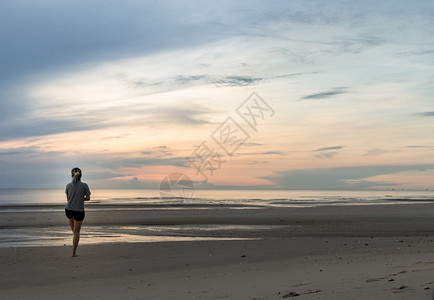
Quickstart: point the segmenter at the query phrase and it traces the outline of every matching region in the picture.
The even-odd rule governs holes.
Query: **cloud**
[[[11,163],[15,160],[19,160],[21,164],[32,161],[33,160],[37,161],[43,159],[50,158],[54,156],[58,156],[62,154],[62,152],[56,151],[48,151],[40,146],[23,146],[21,147],[15,147],[0,149],[0,159],[3,159],[9,163]]]
[[[108,129],[115,126],[137,126],[142,120],[146,120],[143,126],[149,126],[173,124],[186,125],[196,125],[209,124],[208,116],[213,113],[211,110],[200,105],[194,104],[182,103],[177,106],[168,106],[146,105],[142,106],[134,105],[129,106],[121,105],[103,109],[86,108],[86,105],[81,105],[77,113],[71,112],[69,117],[65,110],[66,105],[61,105],[49,115],[42,117],[24,116],[13,121],[8,122],[4,122],[0,128],[0,141],[4,141],[17,138],[38,137],[55,134],[72,132],[77,131],[86,131],[98,129]],[[121,138],[124,136],[113,136],[105,139]],[[128,116],[128,119],[123,119],[122,116]]]
[[[164,145],[160,146],[157,146],[153,148],[156,149],[160,154],[164,156],[168,156],[172,155],[170,148],[170,147]]]
[[[3,174],[0,184],[0,188],[43,188],[64,187],[64,182],[70,181],[70,166],[65,167],[65,161],[62,153],[54,152],[45,152],[41,149],[28,147],[27,149],[22,148],[16,149],[3,150],[0,156],[0,165],[2,166]]]
[[[364,155],[365,156],[371,156],[380,155],[388,152],[388,151],[378,148],[373,148],[375,149],[371,149],[367,151]]]
[[[317,154],[314,156],[320,159],[326,159],[331,158],[338,154],[338,152],[325,152]]]
[[[248,165],[253,165],[262,164],[266,164],[269,162],[267,161],[255,161],[257,160],[249,162],[248,161]]]
[[[430,111],[428,112],[424,112],[418,113],[419,116],[426,117],[434,116],[434,111]]]
[[[141,180],[137,177],[129,175],[121,174],[111,173],[109,177],[104,177],[104,173],[96,173],[85,177],[92,183],[92,187],[98,188],[119,189],[134,189],[147,188],[158,189],[160,181],[148,180]],[[104,180],[108,178],[110,180]]]
[[[93,171],[89,173],[88,173],[84,171],[84,175],[86,179],[86,180],[95,181],[101,181],[101,180],[117,178],[125,176],[126,175],[117,172],[103,171]]]
[[[132,86],[137,89],[148,90],[158,88],[159,91],[169,91],[191,87],[209,85],[217,87],[242,87],[256,85],[266,79],[262,78],[249,76],[235,75],[221,76],[223,75],[182,75],[170,76],[163,78],[136,78],[130,79],[124,74],[118,75],[119,79]]]
[[[420,165],[386,165],[364,166],[339,167],[335,168],[303,169],[283,171],[278,172],[274,175],[261,177],[259,178],[269,180],[281,188],[294,189],[353,189],[392,186],[396,184],[384,182],[376,182],[364,180],[367,178],[379,175],[390,174],[407,171],[424,171],[434,169],[434,164],[422,164]]]
[[[417,56],[430,55],[434,54],[434,50],[421,50],[419,51],[407,51],[398,53],[398,55],[407,56]]]
[[[331,158],[338,154],[338,152],[336,151],[329,151],[332,150],[338,150],[343,149],[343,146],[334,146],[330,147],[324,147],[314,150],[314,152],[321,152],[317,154],[314,156],[320,159],[326,159]]]
[[[132,179],[124,181],[119,181],[119,180],[115,183],[111,183],[113,184],[118,188],[125,188],[134,189],[143,188],[148,184],[150,183],[139,180],[137,177],[133,177]]]
[[[174,123],[184,125],[190,125],[209,124],[210,122],[203,117],[211,112],[207,109],[202,107],[194,108],[172,107],[155,107],[157,108],[146,109],[143,114],[149,115],[150,119],[149,120],[150,123]],[[185,104],[186,107],[189,104]]]
[[[248,76],[228,76],[221,79],[216,80],[212,82],[219,86],[229,86],[233,87],[238,86],[247,86],[256,84],[260,82],[264,78],[256,78]]]
[[[13,122],[7,122],[0,127],[0,141],[18,138],[42,136],[67,132],[91,130],[104,127],[103,121],[81,119],[79,123],[75,120],[60,120],[54,119],[32,118],[29,117],[20,119]]]
[[[200,4],[189,1],[167,3],[159,1],[144,2],[140,1],[131,1],[126,5],[121,7],[115,3],[77,1],[54,6],[50,0],[24,3],[12,1],[2,6],[2,16],[0,23],[3,33],[0,37],[1,49],[9,56],[1,62],[0,81],[36,70],[51,70],[73,64],[79,64],[112,59],[146,53],[150,53],[171,48],[193,47],[208,42],[226,38],[231,32],[228,26],[217,23],[219,14],[230,11],[230,7]],[[200,13],[206,14],[207,18],[201,17]]]
[[[28,122],[21,121],[11,125],[14,120],[27,118],[34,101],[21,93],[28,86],[50,78],[56,78],[65,73],[91,69],[108,62],[135,57],[143,57],[167,51],[175,51],[181,49],[191,49],[230,38],[235,33],[231,28],[220,21],[220,16],[231,11],[230,7],[223,5],[198,4],[191,1],[171,2],[152,1],[148,2],[132,1],[122,7],[115,3],[77,1],[55,5],[49,0],[41,0],[32,2],[9,1],[1,5],[0,36],[1,51],[0,56],[0,139],[18,137],[43,135],[77,129],[68,122],[62,120],[41,122],[35,120]],[[215,84],[230,86],[244,86],[254,84],[259,81],[255,77],[234,75],[212,78]],[[196,118],[186,118],[177,120],[187,123],[201,123]],[[141,87],[139,79],[135,86]]]
[[[314,152],[318,152],[332,150],[338,150],[343,148],[343,146],[333,146],[331,147],[326,147],[320,148],[316,150],[314,150]]]
[[[307,75],[319,74],[321,72],[317,71],[315,71],[313,72],[294,73],[290,74],[278,75],[264,78],[264,79],[269,80],[273,79],[288,78]]]
[[[144,89],[153,86],[158,86],[167,90],[170,90],[174,88],[179,88],[187,86],[210,85],[217,87],[241,87],[257,85],[262,82],[267,82],[275,79],[286,78],[319,73],[317,72],[308,72],[304,73],[300,73],[288,74],[264,77],[241,75],[208,75],[204,74],[196,75],[180,75],[156,80],[134,79],[124,79],[130,82],[136,87]]]
[[[179,75],[174,79],[174,83],[186,85],[197,84],[214,85],[218,87],[231,86],[229,87],[243,86],[247,86],[254,85],[260,82],[264,78],[257,78],[249,76],[221,76],[199,75],[195,75],[187,76],[183,75]]]
[[[100,167],[118,170],[124,168],[139,168],[145,166],[169,166],[184,167],[188,168],[189,163],[186,157],[175,157],[167,158],[149,157],[145,157],[125,158],[119,158],[103,159],[96,162]]]
[[[286,153],[281,151],[265,151],[263,152],[242,153],[236,153],[236,156],[240,156],[255,155],[286,155]]]
[[[314,100],[319,99],[330,98],[330,97],[346,93],[345,88],[335,88],[334,90],[321,92],[319,93],[312,94],[305,96],[302,97],[302,99],[309,100]]]
[[[432,146],[416,145],[408,145],[410,146],[405,146],[405,148],[414,149],[434,149],[434,147]]]
[[[27,154],[32,153],[39,152],[40,147],[32,146],[27,146],[25,147],[13,147],[15,148],[4,149],[0,150],[0,155],[5,156],[9,156]]]
[[[141,154],[148,156],[152,155],[153,157],[160,158],[170,156],[172,156],[172,151],[170,147],[163,145],[161,146],[156,146],[149,150],[141,151]]]
[[[131,158],[118,157],[109,153],[89,153],[85,152],[77,153],[67,153],[55,151],[49,151],[42,146],[33,146],[6,148],[0,150],[0,164],[5,172],[4,176],[0,182],[0,188],[21,188],[25,187],[32,188],[62,188],[66,182],[70,181],[70,169],[75,166],[79,166],[84,172],[84,180],[87,180],[99,187],[112,188],[139,187],[140,182],[132,182],[123,184],[119,184],[111,179],[128,178],[128,180],[138,174],[129,174],[135,170],[145,166],[172,166],[188,168],[188,160],[184,157],[168,157],[170,149],[166,146],[158,146],[150,150],[148,155],[139,156]],[[143,182],[140,187],[155,187],[155,182]]]

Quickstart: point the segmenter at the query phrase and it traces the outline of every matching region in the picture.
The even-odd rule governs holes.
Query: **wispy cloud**
[[[320,159],[328,159],[333,157],[339,153],[337,152],[321,152],[323,153],[319,153],[314,156]]]
[[[339,153],[338,151],[331,151],[334,150],[339,150],[343,149],[343,146],[333,146],[329,147],[323,147],[315,150],[312,152],[320,152],[314,155],[314,156],[320,159],[328,159],[333,157]]]
[[[149,123],[164,123],[168,124],[172,123],[179,124],[191,125],[206,124],[210,123],[205,116],[211,112],[205,108],[200,108],[196,106],[198,108],[176,107],[159,107],[148,109],[143,112],[145,116],[150,116]]]
[[[343,148],[343,146],[333,146],[331,147],[326,147],[320,148],[316,150],[313,151],[315,152],[327,151],[332,150],[339,150]]]
[[[425,117],[429,117],[434,116],[434,111],[431,111],[427,112],[423,112],[417,114],[420,116]]]
[[[153,126],[174,125],[187,125],[192,126],[212,123],[209,120],[214,111],[201,105],[195,104],[181,103],[177,105],[170,106],[166,105],[116,105],[103,109],[94,109],[92,103],[88,105],[84,104],[74,112],[65,113],[65,108],[70,105],[58,105],[49,113],[50,109],[44,110],[48,115],[44,117],[39,117],[27,116],[7,123],[0,127],[0,141],[4,141],[12,139],[30,137],[37,137],[79,131],[84,132],[99,129],[108,129],[115,126],[131,127],[140,125],[149,127]],[[125,137],[125,135],[104,137],[100,139],[108,140]]]
[[[409,56],[432,55],[434,54],[434,50],[430,49],[426,49],[428,50],[412,51],[407,51],[398,53],[398,55],[407,56]]]
[[[364,155],[365,156],[371,156],[380,155],[388,152],[389,151],[379,148],[373,148],[375,149],[371,149],[367,151]]]
[[[43,147],[37,146],[25,146],[23,147],[16,147],[5,149],[1,149],[0,152],[0,156],[14,156],[18,155],[22,158],[31,156],[36,157],[40,157],[53,155],[55,154],[59,156],[60,152],[52,151],[47,151],[42,148]]]
[[[181,75],[171,76],[164,78],[134,78],[130,79],[124,74],[118,76],[118,78],[137,89],[148,90],[157,88],[161,91],[167,91],[189,87],[208,85],[218,87],[240,87],[256,85],[265,79],[263,78],[249,76],[235,75],[226,76],[210,75],[201,74],[199,75]]]
[[[4,141],[6,140],[26,137],[43,136],[68,132],[92,130],[105,127],[103,120],[89,119],[83,119],[78,122],[75,120],[51,119],[41,118],[30,118],[22,118],[13,122],[8,122],[0,127],[0,141]]]
[[[307,100],[312,100],[328,98],[338,95],[346,93],[348,91],[344,90],[347,88],[335,88],[335,89],[328,91],[321,92],[304,96],[301,98]]]
[[[232,87],[239,86],[248,86],[258,84],[264,78],[257,78],[249,76],[225,76],[217,77],[219,76],[199,75],[192,75],[190,76],[180,75],[175,78],[174,82],[180,84],[189,85],[193,83],[201,84],[214,85],[219,87],[224,86],[228,86]]]
[[[297,73],[278,75],[263,77],[243,75],[211,75],[207,74],[189,75],[180,75],[157,78],[130,78],[125,74],[121,73],[116,76],[121,80],[137,89],[146,90],[153,90],[157,87],[159,91],[169,91],[188,87],[201,86],[228,87],[241,87],[254,86],[264,82],[268,82],[277,79],[289,78],[312,74],[316,74],[319,72],[308,72],[304,73]]]
[[[172,156],[172,149],[168,146],[163,145],[161,146],[157,146],[147,150],[141,151],[141,155],[142,154],[146,156],[151,156],[157,158],[163,158],[163,157],[167,158],[168,156]]]
[[[240,156],[257,155],[286,155],[286,153],[282,151],[263,151],[265,152],[260,152],[242,153],[236,153],[235,156]]]
[[[410,146],[405,146],[406,148],[413,149],[433,149],[434,147],[432,146],[416,145],[408,145]]]
[[[126,158],[117,158],[103,159],[97,162],[100,167],[113,169],[118,170],[125,168],[140,168],[144,166],[167,166],[184,167],[188,167],[188,160],[184,157],[177,157],[161,158],[149,156],[142,156],[144,157]]]

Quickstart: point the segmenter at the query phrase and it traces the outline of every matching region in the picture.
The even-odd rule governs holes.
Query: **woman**
[[[80,232],[83,220],[85,216],[84,207],[84,201],[90,200],[90,192],[89,188],[87,184],[81,181],[82,173],[79,168],[73,168],[71,171],[72,181],[67,184],[65,192],[67,199],[67,204],[65,208],[65,214],[69,220],[69,224],[73,233],[73,244],[72,257],[77,257],[76,252],[80,237]]]

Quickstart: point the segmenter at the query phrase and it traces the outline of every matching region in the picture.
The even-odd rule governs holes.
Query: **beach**
[[[91,299],[235,299],[432,299],[434,286],[434,203],[400,204],[299,207],[259,207],[238,205],[175,205],[168,207],[153,205],[90,205],[87,211],[77,258],[70,258],[71,241],[53,247],[50,243],[21,246],[14,244],[12,238],[4,239],[1,249],[1,299],[83,298]],[[66,240],[73,238],[69,234],[65,217],[60,209],[20,210],[19,207],[6,207],[0,213],[0,227],[3,232],[18,230],[34,233],[35,228],[42,232],[62,227]]]
[[[353,1],[349,0],[197,1],[186,0],[108,1],[28,1],[0,0],[0,264],[0,300],[113,300],[123,299],[168,300],[277,300],[281,299],[372,300],[383,299],[434,300],[434,1]]]

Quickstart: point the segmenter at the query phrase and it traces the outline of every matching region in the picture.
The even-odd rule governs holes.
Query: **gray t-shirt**
[[[65,191],[65,192],[67,196],[67,204],[65,208],[69,210],[78,211],[84,211],[84,197],[85,195],[90,196],[90,190],[87,184],[80,181],[79,181],[74,184],[72,182],[67,184]]]

